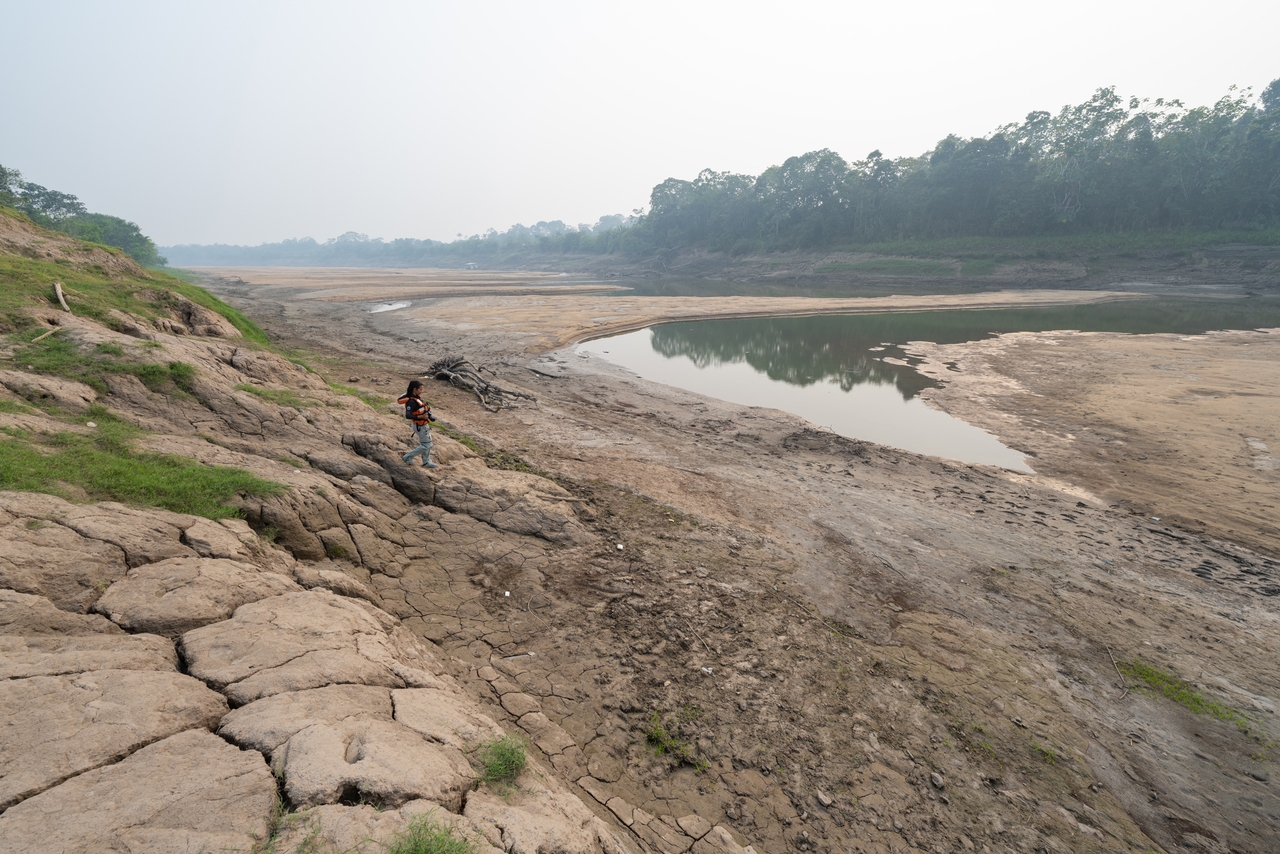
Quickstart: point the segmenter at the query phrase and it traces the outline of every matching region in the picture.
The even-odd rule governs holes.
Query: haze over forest
[[[1258,93],[1278,74],[1272,56],[1280,6],[1249,0],[1224,0],[1211,11],[1179,1],[1159,7],[1080,0],[1070,13],[998,0],[963,6],[931,0],[914,4],[909,19],[892,6],[798,0],[784,10],[771,3],[653,3],[630,7],[584,3],[457,5],[389,0],[365,6],[269,0],[261,3],[177,4],[124,0],[118,3],[10,4],[5,22],[16,38],[0,56],[0,105],[6,117],[0,161],[36,185],[76,195],[87,209],[134,222],[159,245],[260,244],[310,236],[320,241],[346,233],[442,241],[543,221],[571,226],[647,206],[651,190],[669,177],[692,181],[703,169],[755,177],[795,155],[829,149],[854,164],[875,150],[894,163],[930,151],[941,138],[982,139],[1006,123],[1087,100],[1099,86],[1113,87],[1121,97],[1180,98],[1189,105],[1211,105],[1234,83]],[[110,96],[83,98],[85,80],[99,81]]]
[[[1027,237],[1122,234],[1154,230],[1240,231],[1232,240],[1274,243],[1280,222],[1280,82],[1277,78],[1257,97],[1234,88],[1210,106],[1186,107],[1182,102],[1121,97],[1113,88],[1100,89],[1086,102],[1056,112],[1036,111],[985,136],[967,138],[950,133],[922,156],[889,158],[877,150],[852,163],[828,148],[797,155],[754,176],[706,169],[691,180],[671,177],[652,188],[647,209],[600,217],[594,224],[569,225],[557,220],[518,225],[450,242],[405,238],[387,241],[351,231],[321,243],[309,237],[256,246],[180,245],[162,249],[178,265],[278,265],[415,266],[503,260],[518,254],[640,254],[694,248],[737,255],[759,252],[856,247],[877,242],[962,237]],[[0,166],[0,203],[21,210],[39,224],[91,241],[120,247],[145,265],[167,261],[134,222],[89,211],[76,196],[26,181],[18,171]]]
[[[693,180],[671,177],[652,189],[648,210],[602,217],[593,225],[571,226],[559,221],[516,226],[452,242],[406,239],[386,241],[351,232],[321,243],[307,238],[257,246],[177,246],[164,249],[177,263],[192,265],[426,265],[501,258],[517,252],[627,254],[694,248],[737,255],[767,251],[851,247],[872,242],[955,237],[1032,237],[1075,234],[1117,234],[1159,229],[1237,230],[1270,243],[1280,222],[1280,82],[1277,78],[1257,98],[1234,89],[1210,106],[1187,107],[1178,101],[1123,99],[1111,88],[1099,89],[1089,101],[1051,113],[1038,110],[985,136],[966,139],[951,133],[921,157],[886,158],[878,150],[850,163],[829,148],[794,156],[756,176],[704,170]]]

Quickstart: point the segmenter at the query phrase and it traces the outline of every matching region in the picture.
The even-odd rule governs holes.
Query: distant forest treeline
[[[120,248],[143,266],[162,266],[167,262],[159,253],[153,241],[141,232],[136,224],[114,216],[88,212],[86,207],[76,196],[24,181],[20,172],[0,165],[0,204],[21,211],[39,225],[87,241]]]
[[[1059,113],[1035,112],[984,137],[966,139],[950,134],[923,156],[889,159],[877,151],[852,164],[826,148],[795,157],[756,176],[705,170],[692,181],[670,178],[654,188],[647,213],[604,218],[593,227],[573,227],[557,222],[511,228],[448,243],[426,240],[381,241],[350,233],[324,243],[307,239],[257,246],[179,246],[165,249],[178,264],[281,264],[422,265],[491,261],[526,253],[633,255],[690,248],[737,254],[781,250],[851,248],[874,242],[961,237],[1037,237],[1172,230],[1264,230],[1280,226],[1280,80],[1275,80],[1258,99],[1234,88],[1213,106],[1188,108],[1178,101],[1123,99],[1111,88],[1100,89],[1086,103],[1064,107]]]

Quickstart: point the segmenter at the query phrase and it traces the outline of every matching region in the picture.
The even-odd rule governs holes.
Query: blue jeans
[[[422,455],[424,464],[430,463],[430,453],[432,442],[429,425],[414,425],[413,429],[414,431],[413,435],[419,444],[402,458],[405,463],[409,463],[414,456]]]

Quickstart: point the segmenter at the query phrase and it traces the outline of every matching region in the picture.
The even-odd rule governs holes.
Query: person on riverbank
[[[435,420],[429,405],[421,399],[423,384],[418,380],[413,380],[409,383],[406,393],[396,401],[404,407],[404,414],[413,426],[413,438],[418,442],[417,446],[402,458],[406,464],[410,464],[413,457],[421,455],[423,461],[423,467],[434,468],[439,465],[431,461],[430,456],[432,441],[429,423]]]

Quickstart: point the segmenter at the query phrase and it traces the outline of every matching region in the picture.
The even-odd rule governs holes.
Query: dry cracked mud
[[[576,547],[446,524],[428,533],[430,561],[372,579],[389,608],[471,668],[462,680],[528,733],[595,809],[656,846],[648,816],[693,814],[723,823],[760,850],[1087,851],[1146,850],[1267,851],[1280,825],[1280,807],[1271,784],[1275,740],[1277,541],[1250,502],[1276,500],[1277,480],[1267,467],[1232,459],[1239,437],[1199,442],[1161,470],[1160,503],[1196,504],[1202,467],[1221,464],[1250,500],[1205,502],[1200,514],[1150,512],[1151,470],[1083,458],[1070,424],[1088,421],[1103,433],[1159,397],[1168,373],[1120,371],[1107,412],[1084,401],[1114,348],[1129,349],[1135,366],[1177,343],[1168,336],[1023,336],[960,348],[917,348],[935,364],[958,363],[959,376],[933,399],[1030,454],[1035,476],[949,462],[832,436],[778,411],[732,405],[645,381],[557,346],[600,332],[600,297],[477,297],[429,301],[407,312],[365,315],[359,293],[327,292],[323,301],[265,275],[248,286],[210,285],[298,343],[322,329],[341,351],[330,364],[366,389],[389,392],[440,354],[462,352],[493,370],[499,381],[537,395],[537,406],[489,414],[465,393],[432,383],[430,397],[446,421],[551,475],[578,499],[574,512],[599,539]],[[1178,675],[1238,718],[1200,716],[1119,672],[1117,664],[1138,661]],[[1251,382],[1274,379],[1276,336],[1249,332],[1243,339],[1207,337],[1196,357],[1214,365],[1242,343],[1253,348]],[[1254,443],[1275,446],[1276,393],[1247,393],[1222,369],[1224,388],[1237,389]],[[633,328],[667,317],[669,304],[637,300],[607,327]],[[1125,456],[1149,455],[1168,438],[1130,427]],[[701,304],[706,314],[761,310],[752,306]],[[1186,429],[1199,430],[1214,410],[1183,415]]]
[[[51,837],[65,850],[261,849],[274,832],[276,851],[336,850],[375,845],[431,810],[486,849],[545,854],[733,854],[740,851],[1267,851],[1280,828],[1280,808],[1270,780],[1275,750],[1277,541],[1240,505],[1198,515],[1148,513],[1137,499],[1155,481],[1136,466],[1120,478],[1104,462],[1072,463],[1084,391],[1063,378],[1090,345],[1066,337],[1033,360],[996,349],[926,354],[963,370],[935,400],[1034,453],[1035,476],[950,462],[840,438],[776,410],[735,406],[640,380],[610,366],[552,349],[584,335],[658,320],[672,305],[637,300],[600,322],[599,297],[566,294],[436,299],[420,315],[366,314],[329,280],[323,298],[242,278],[208,282],[331,380],[360,387],[375,405],[335,392],[319,375],[206,328],[119,324],[123,332],[62,316],[63,336],[84,346],[149,340],[197,369],[192,401],[167,400],[126,377],[112,381],[111,409],[151,431],[146,447],[251,470],[288,486],[282,495],[241,500],[245,520],[222,521],[21,493],[0,493],[0,624],[7,745],[23,744],[25,699],[35,687],[71,724],[46,724],[41,748],[67,768],[26,785],[0,817],[0,851],[37,851]],[[429,395],[450,433],[474,437],[467,446],[437,431],[437,470],[403,466],[404,422],[384,405],[423,365],[448,352],[463,352],[539,402],[491,414],[466,393],[432,382]],[[1274,500],[1276,476],[1250,443],[1242,461],[1200,438],[1198,457],[1166,455],[1164,496],[1193,500],[1199,465],[1242,478],[1249,499]],[[532,766],[508,791],[475,785],[469,750],[497,731],[520,733],[531,743]],[[1179,675],[1229,715],[1201,716],[1121,674],[1118,664],[1137,660]],[[16,371],[0,376],[6,400],[50,395],[83,408],[93,390]],[[1257,444],[1275,448],[1274,393],[1263,387],[1236,414]],[[1253,335],[1259,379],[1276,363],[1274,336]],[[1093,295],[983,295],[985,302],[1093,299]],[[237,386],[299,394],[304,403],[284,406]],[[1238,341],[1208,340],[1199,356],[1212,364]],[[1130,428],[1127,453],[1164,440]],[[188,697],[185,707],[149,686],[159,680]],[[1097,420],[1124,427],[1123,399]],[[76,704],[75,690],[126,699]],[[1058,422],[1033,416],[1051,393]],[[32,777],[27,751],[2,756]],[[765,311],[728,302],[699,311]],[[63,555],[69,548],[92,558],[83,568]],[[274,796],[296,811],[273,817]]]

